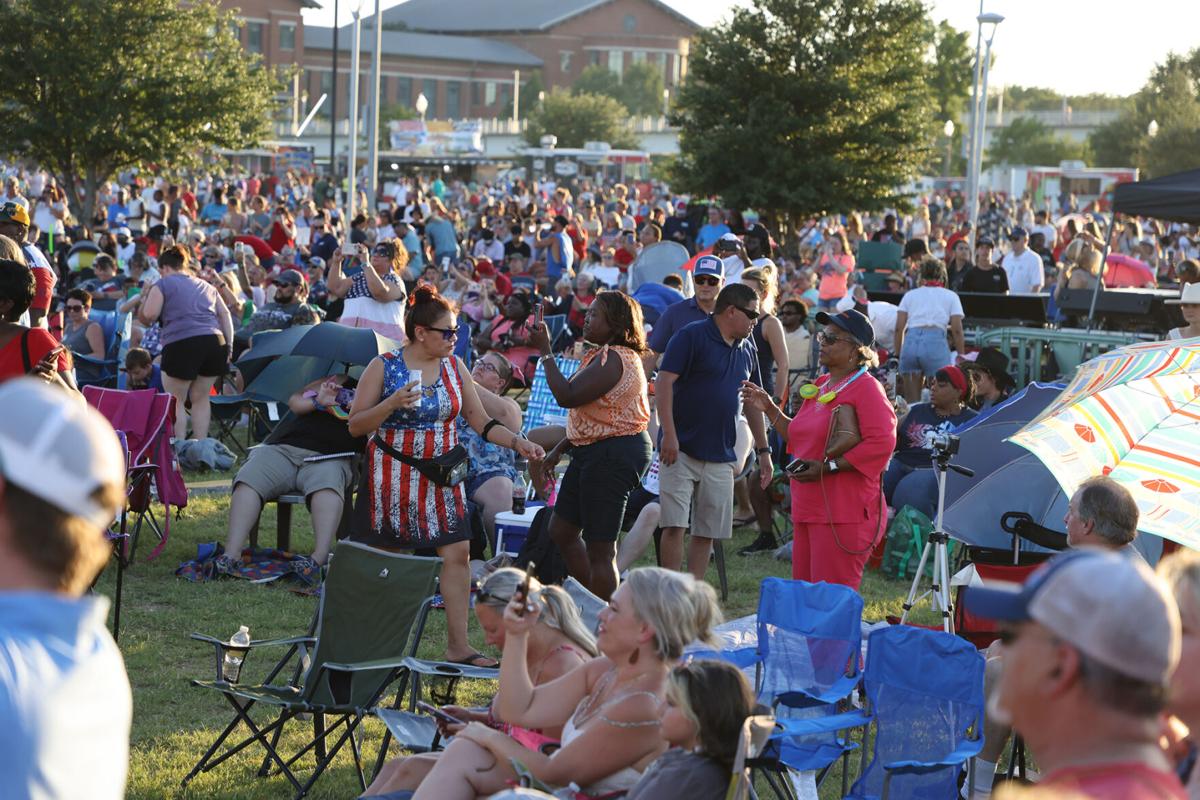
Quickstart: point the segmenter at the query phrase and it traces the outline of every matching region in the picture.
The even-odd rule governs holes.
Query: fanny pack
[[[403,454],[385,442],[380,436],[376,434],[371,438],[375,446],[391,457],[415,469],[432,482],[442,487],[455,487],[465,479],[469,469],[469,455],[467,449],[461,444],[434,458],[416,458]]]

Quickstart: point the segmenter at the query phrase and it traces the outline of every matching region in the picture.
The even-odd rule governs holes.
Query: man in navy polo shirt
[[[760,309],[757,293],[738,282],[722,289],[716,298],[712,316],[684,327],[670,339],[658,376],[655,391],[662,433],[660,450],[661,560],[665,569],[682,569],[683,535],[691,520],[692,535],[688,549],[688,569],[699,581],[704,579],[713,540],[731,538],[737,419],[742,411],[740,392],[743,382],[757,376],[757,353],[751,334]],[[760,475],[764,486],[774,473],[762,415],[747,407],[746,415],[759,457]]]
[[[643,362],[648,376],[653,374],[659,356],[665,352],[670,341],[677,332],[691,323],[707,319],[714,309],[717,296],[723,286],[725,270],[723,260],[711,254],[699,257],[694,266],[693,279],[695,290],[694,296],[668,306],[655,323],[647,341],[648,350]]]

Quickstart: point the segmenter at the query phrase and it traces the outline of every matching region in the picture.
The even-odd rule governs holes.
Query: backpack
[[[528,534],[514,562],[514,567],[525,570],[531,562],[535,565],[535,577],[543,584],[562,584],[568,576],[565,561],[550,535],[549,526],[553,510],[551,506],[544,506],[537,512],[530,526]]]
[[[898,511],[888,527],[886,544],[880,570],[887,576],[904,580],[911,580],[915,575],[923,549],[933,528],[933,523],[921,512],[909,506],[905,506]],[[934,560],[931,556],[926,562],[925,577],[932,576]],[[956,542],[952,540],[948,544],[948,557],[952,564]]]

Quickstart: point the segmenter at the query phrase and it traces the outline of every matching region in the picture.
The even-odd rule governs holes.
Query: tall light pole
[[[330,176],[336,179],[337,171],[336,144],[337,114],[336,99],[337,101],[338,65],[339,50],[338,41],[338,0],[334,0],[334,15],[331,70],[332,76],[330,93],[330,108],[329,112],[330,126]]]
[[[380,0],[375,0],[373,21],[374,35],[374,51],[372,55],[371,96],[370,112],[368,126],[369,141],[368,146],[368,205],[371,212],[376,210],[378,190],[378,158],[380,115],[382,27]]]
[[[347,223],[354,218],[356,201],[356,171],[359,103],[359,83],[361,28],[361,1],[353,10],[353,27],[350,92],[349,149],[348,174]]]
[[[971,101],[971,116],[969,137],[966,143],[967,175],[967,198],[975,195],[977,191],[972,182],[971,166],[973,165],[974,147],[978,122],[978,98],[982,67],[981,51],[982,47],[982,25],[977,23],[977,31]],[[974,243],[975,233],[973,227],[970,234],[971,252],[974,253]],[[979,16],[984,13],[984,0],[980,0]]]
[[[1004,16],[993,13],[981,13],[977,18],[980,34],[984,25],[992,25],[991,30],[986,41],[986,47],[981,59],[982,73],[978,104],[973,110],[973,131],[974,139],[972,143],[969,179],[969,220],[971,224],[970,242],[974,253],[978,224],[980,181],[980,173],[982,161],[982,153],[986,137],[987,87],[989,72],[990,53],[997,25],[1004,20]]]

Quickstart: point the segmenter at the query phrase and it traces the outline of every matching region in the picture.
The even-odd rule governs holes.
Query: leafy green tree
[[[409,120],[417,118],[418,114],[411,106],[401,103],[395,104],[382,104],[380,111],[379,134],[379,146],[381,150],[391,150],[391,145],[389,122],[396,120]]]
[[[572,86],[571,91],[576,94],[591,94],[607,96],[620,101],[621,89],[621,78],[606,66],[596,64],[587,67],[583,70]]]
[[[1098,163],[1107,166],[1136,166],[1144,172],[1144,177],[1153,177],[1200,166],[1200,150],[1195,149],[1200,137],[1200,47],[1187,56],[1169,55],[1165,61],[1154,68],[1146,84],[1134,97],[1131,106],[1115,121],[1095,131],[1089,141]],[[1150,121],[1158,122],[1158,135],[1150,138],[1148,131]]]
[[[0,49],[0,99],[5,107],[0,119],[0,139],[8,156],[29,158],[53,171],[61,180],[76,214],[89,219],[98,185],[123,168],[153,163],[177,166],[192,164],[209,148],[241,148],[260,141],[267,132],[275,95],[284,89],[282,81],[262,67],[259,57],[245,53],[236,37],[235,18],[212,0],[180,3],[176,0],[10,0],[0,3],[0,27],[10,45]]]
[[[626,69],[621,82],[619,99],[633,116],[658,116],[662,111],[664,83],[662,69],[648,62],[634,63]]]
[[[928,166],[929,170],[937,169],[946,175],[962,160],[961,149],[955,145],[965,137],[960,116],[966,101],[970,95],[973,76],[973,56],[969,44],[969,33],[956,30],[947,20],[941,20],[932,32],[934,42],[932,62],[929,66],[929,84],[937,110],[937,119],[943,124],[935,127],[934,154]],[[955,133],[948,139],[941,130],[946,120],[955,123]]]
[[[1054,166],[1065,160],[1087,160],[1086,145],[1056,136],[1051,129],[1039,120],[1031,117],[1017,117],[1007,126],[997,130],[985,153],[989,165],[1004,164]]]
[[[761,209],[777,225],[807,214],[854,209],[876,210],[900,202],[900,189],[930,157],[933,128],[926,56],[928,23],[920,0],[755,0],[752,6],[735,8],[729,20],[701,32],[671,119],[680,127],[680,158],[674,174],[680,189],[702,195],[720,195],[730,207]]]
[[[635,149],[639,142],[627,124],[628,114],[625,108],[611,97],[586,93],[576,94],[557,92],[546,96],[542,107],[530,114],[524,136],[527,143],[537,147],[542,136],[549,134],[557,137],[559,147],[579,148],[589,141],[604,141],[619,149]]]

